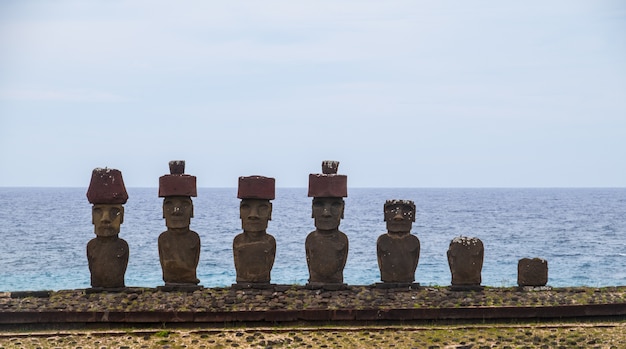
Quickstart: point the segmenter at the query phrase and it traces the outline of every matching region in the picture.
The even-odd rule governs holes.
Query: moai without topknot
[[[237,198],[241,199],[240,206],[240,216],[243,232],[237,235],[233,241],[233,252],[237,283],[234,287],[261,288],[270,284],[270,274],[274,263],[276,250],[276,242],[274,237],[266,232],[268,223],[271,219],[272,205],[270,201],[275,198],[275,179],[261,176],[250,176],[246,177],[239,177]]]
[[[480,239],[473,237],[465,237],[461,236],[453,239],[450,244],[447,252],[448,262],[452,276],[451,287],[452,290],[471,290],[482,289],[481,285],[481,276],[484,254],[484,245]]]
[[[121,173],[118,169],[96,168],[93,172],[88,190],[86,194],[88,200],[92,205],[92,220],[96,237],[88,242],[86,251],[91,278],[92,291],[104,290],[109,291],[120,290],[125,287],[124,278],[128,263],[129,255],[129,248],[127,242],[119,237],[120,227],[123,222],[124,210],[123,204],[127,203],[128,197]]]
[[[405,287],[418,287],[420,283],[414,283],[415,277],[415,273],[418,263],[420,251],[420,242],[417,236],[410,234],[412,224],[415,220],[415,216],[416,210],[414,202],[410,200],[387,200],[384,206],[384,220],[386,224],[388,232],[380,236],[377,241],[377,258],[383,284],[375,285],[380,288]]]
[[[548,263],[545,259],[537,258],[521,258],[518,263],[518,287],[541,287],[546,286],[548,280]]]
[[[159,255],[165,286],[158,289],[165,291],[173,291],[180,290],[189,291],[201,288],[203,286],[198,286],[199,280],[196,276],[196,269],[198,265],[200,253],[200,238],[198,234],[190,229],[190,222],[193,215],[193,203],[191,197],[197,197],[196,177],[184,173],[185,169],[185,161],[169,161],[170,174],[159,177],[159,197],[163,197],[163,216],[168,230],[159,235],[158,242]]]
[[[312,215],[316,229],[308,235],[305,242],[306,256],[310,278],[307,286],[312,288],[339,289],[344,287],[343,278],[343,271],[348,257],[348,237],[338,229],[344,212],[345,205],[343,197],[347,197],[347,176],[337,174],[339,162],[335,161],[323,161],[322,166],[322,174],[309,174],[309,181],[308,196],[313,197],[312,204]]]

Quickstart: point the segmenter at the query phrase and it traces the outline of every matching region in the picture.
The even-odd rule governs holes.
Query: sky
[[[276,178],[276,187],[307,187],[309,173],[320,173],[322,160],[340,160],[339,173],[348,176],[348,187],[626,187],[626,1],[523,1],[351,1],[199,1],[10,0],[0,2],[0,187],[87,187],[94,167],[121,169],[127,187],[156,187],[170,160],[186,160],[186,173],[197,176],[198,187],[236,187],[238,176],[262,175]]]

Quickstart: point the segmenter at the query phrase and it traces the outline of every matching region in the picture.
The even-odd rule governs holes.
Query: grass
[[[391,326],[377,327],[324,326],[314,328],[306,327],[276,327],[209,329],[177,329],[155,331],[150,335],[146,335],[146,330],[126,331],[84,331],[24,333],[0,333],[0,348],[75,348],[79,347],[116,348],[162,348],[166,346],[172,349],[179,348],[268,348],[382,348],[453,348],[464,346],[475,349],[498,348],[601,348],[618,349],[626,347],[626,320],[610,323],[587,322],[583,323],[564,322],[560,323],[537,323],[470,325]]]

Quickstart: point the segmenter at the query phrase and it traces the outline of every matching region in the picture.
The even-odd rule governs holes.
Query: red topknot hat
[[[195,197],[197,196],[196,181],[196,177],[184,173],[185,169],[185,160],[175,160],[169,162],[170,174],[159,177],[159,190],[158,197],[179,196],[186,196]]]
[[[309,180],[308,197],[347,197],[347,176],[337,174],[339,163],[338,161],[331,161],[327,160],[322,162],[322,174],[309,174]]]
[[[254,175],[253,176],[239,177],[237,198],[242,199],[262,199],[273,200],[275,197],[275,178]]]
[[[88,190],[86,194],[89,202],[93,204],[125,204],[128,199],[128,195],[123,180],[121,171],[116,169],[102,168],[95,168],[92,172],[92,176]]]

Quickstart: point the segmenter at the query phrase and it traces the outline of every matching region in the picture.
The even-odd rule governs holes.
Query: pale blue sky
[[[92,168],[106,166],[122,170],[127,187],[156,187],[160,176],[168,172],[168,160],[186,159],[188,173],[198,176],[199,187],[236,187],[238,176],[257,174],[275,177],[279,187],[306,187],[309,173],[320,173],[322,160],[340,160],[339,172],[348,175],[349,187],[567,187],[626,186],[626,1],[205,1],[26,1],[0,1],[0,186],[88,186]]]

